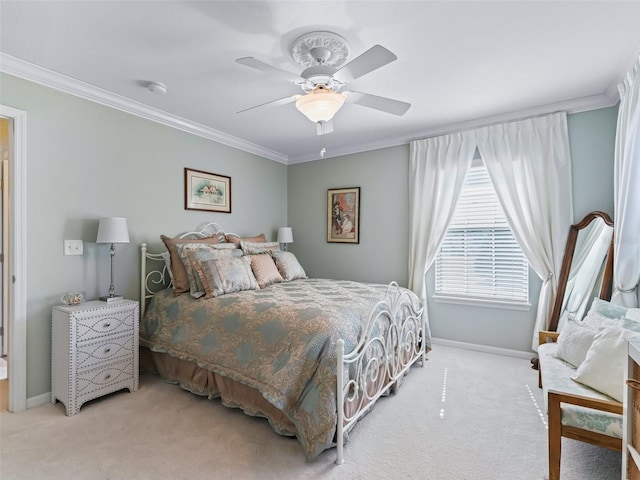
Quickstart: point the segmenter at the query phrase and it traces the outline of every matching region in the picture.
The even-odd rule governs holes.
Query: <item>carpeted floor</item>
[[[78,415],[66,418],[62,404],[40,406],[20,414],[1,413],[0,418],[0,476],[3,480],[30,479],[315,479],[541,480],[546,477],[547,467],[545,415],[540,412],[542,397],[537,385],[537,372],[531,370],[528,360],[476,352],[435,345],[425,368],[415,367],[410,373],[397,394],[381,399],[374,410],[356,426],[345,446],[345,465],[335,466],[335,449],[328,450],[311,462],[305,461],[297,440],[276,435],[265,420],[248,417],[238,410],[225,408],[217,401],[195,396],[150,375],[142,375],[140,390],[134,394],[122,392],[85,404]],[[619,453],[563,439],[562,480],[611,480],[620,478],[621,459]]]

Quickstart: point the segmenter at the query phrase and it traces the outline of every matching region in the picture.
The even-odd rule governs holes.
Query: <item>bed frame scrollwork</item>
[[[387,288],[385,296],[371,311],[365,334],[356,347],[350,352],[344,353],[344,342],[341,338],[337,343],[337,372],[336,379],[338,416],[336,437],[337,443],[337,464],[344,463],[343,446],[345,435],[360,418],[365,415],[379,397],[391,392],[395,393],[408,369],[418,360],[424,368],[426,361],[427,329],[422,306],[416,305],[408,291],[401,289],[396,282],[391,282]]]

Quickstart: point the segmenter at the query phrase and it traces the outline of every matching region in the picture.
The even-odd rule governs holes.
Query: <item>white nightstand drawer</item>
[[[134,338],[130,334],[125,334],[124,336],[104,338],[94,342],[78,344],[76,352],[76,363],[78,370],[82,370],[93,367],[100,364],[110,363],[119,359],[133,356],[134,352]]]
[[[134,329],[134,323],[137,319],[134,314],[136,312],[130,308],[126,310],[104,312],[104,311],[89,312],[77,314],[77,341],[82,342],[97,338],[100,338],[106,335],[115,335],[121,333],[128,332]]]
[[[115,391],[114,386],[121,383],[126,384],[123,386],[133,386],[134,371],[133,366],[134,362],[133,357],[122,361],[98,368],[88,370],[78,373],[76,380],[76,392],[79,402],[101,396],[106,393]]]

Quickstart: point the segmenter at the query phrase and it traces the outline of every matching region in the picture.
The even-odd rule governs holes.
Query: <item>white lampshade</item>
[[[126,218],[120,217],[110,217],[108,218],[101,218],[100,221],[98,230],[96,243],[129,243],[129,237]]]
[[[290,227],[282,227],[278,229],[277,242],[280,243],[293,243],[293,239],[292,228]]]
[[[306,116],[313,122],[325,122],[331,120],[335,114],[343,105],[346,97],[342,94],[338,94],[332,90],[320,85],[304,95],[297,98],[296,103],[296,108]]]

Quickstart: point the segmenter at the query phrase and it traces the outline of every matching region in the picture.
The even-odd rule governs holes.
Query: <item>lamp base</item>
[[[99,300],[107,302],[111,302],[120,301],[124,299],[124,297],[120,295],[116,295],[112,296],[101,296],[99,299]]]

